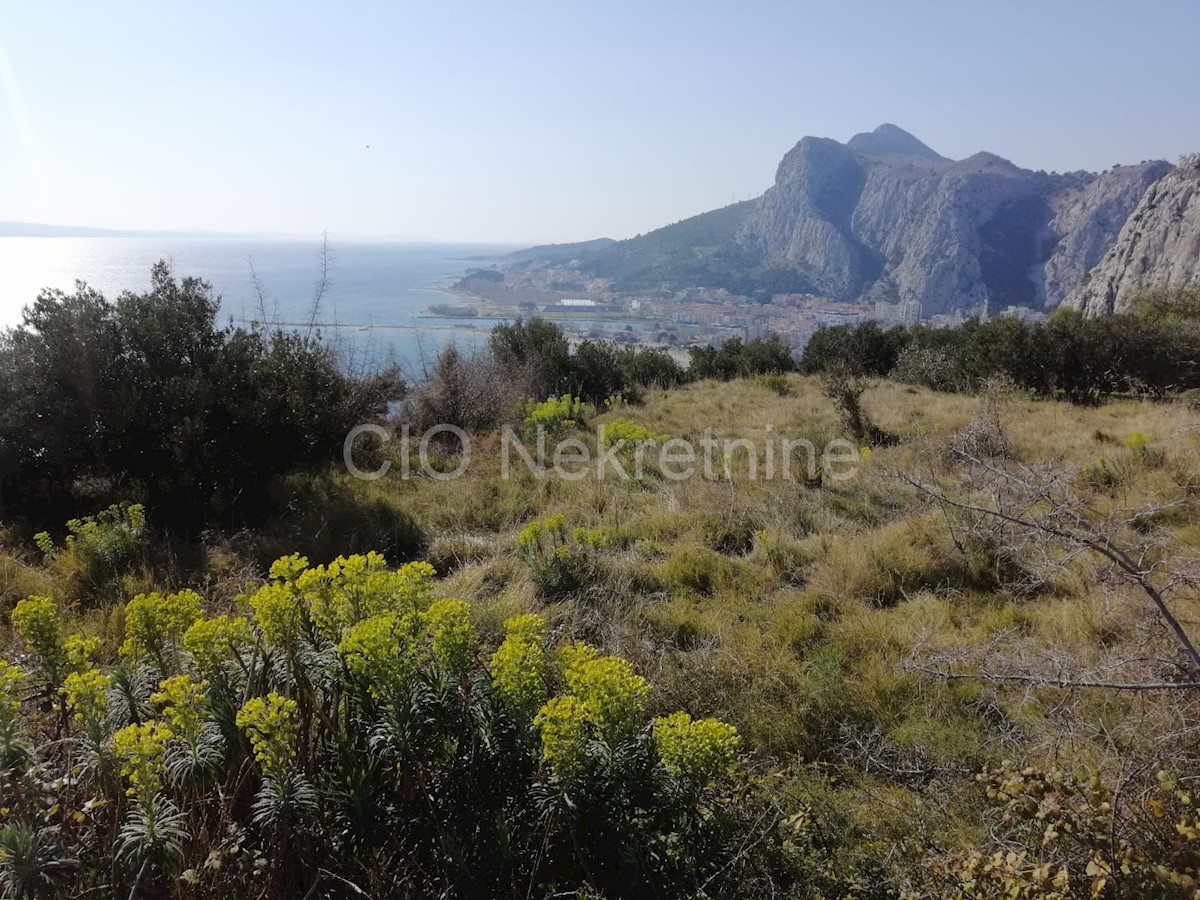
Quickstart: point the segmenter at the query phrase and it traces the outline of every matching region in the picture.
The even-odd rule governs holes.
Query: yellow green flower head
[[[578,771],[585,759],[589,736],[587,711],[584,704],[576,697],[568,695],[551,698],[540,710],[533,721],[541,736],[544,758],[550,765],[553,772],[561,777],[566,777]]]
[[[543,643],[546,637],[547,629],[545,621],[538,614],[524,614],[507,619],[504,623],[506,636]]]
[[[42,596],[30,596],[16,604],[11,615],[11,621],[21,638],[27,650],[37,655],[48,674],[54,674],[65,664],[67,659],[62,632],[62,619],[57,604],[51,598]]]
[[[337,558],[327,566],[316,566],[305,571],[296,579],[296,586],[309,606],[312,618],[318,629],[330,640],[339,640],[344,629],[373,616],[390,611],[423,611],[429,604],[432,594],[432,580],[436,573],[430,564],[423,562],[410,563],[394,571],[388,570],[383,555],[373,552],[368,554]]]
[[[151,702],[163,707],[163,714],[176,734],[192,741],[199,732],[203,722],[203,714],[207,700],[208,681],[196,681],[189,675],[179,675],[161,681],[159,691],[152,694],[150,698]]]
[[[126,607],[126,639],[121,651],[124,656],[135,659],[145,655],[160,658],[169,645],[177,643],[188,629],[202,614],[202,599],[195,591],[185,590],[177,593],[165,595],[159,593],[141,594],[130,600]]]
[[[518,541],[520,546],[524,548],[529,548],[536,544],[540,537],[542,529],[541,523],[534,521],[525,526],[519,534]]]
[[[80,635],[72,635],[66,639],[64,646],[68,668],[75,672],[82,672],[92,667],[93,659],[100,646],[100,639],[96,637],[84,637]]]
[[[603,440],[606,446],[610,447],[622,442],[631,445],[646,443],[661,443],[669,439],[667,435],[654,433],[641,424],[626,420],[616,420],[603,427]]]
[[[583,405],[581,400],[565,393],[560,397],[551,397],[541,403],[529,398],[518,406],[518,413],[522,419],[522,430],[527,439],[533,437],[540,427],[552,433],[573,428],[582,420]]]
[[[249,622],[246,618],[222,615],[212,618],[200,619],[193,623],[183,635],[183,645],[198,670],[206,676],[217,677],[224,671],[225,665],[234,654],[250,646],[253,642],[253,633]]]
[[[165,723],[152,721],[144,723],[131,725],[121,729],[113,735],[114,752],[121,761],[121,773],[129,782],[128,796],[143,799],[151,797],[161,791],[165,770],[164,759],[167,742],[175,736]]]
[[[432,581],[436,576],[436,570],[430,563],[423,561],[415,561],[404,565],[394,573],[391,586],[395,592],[401,605],[417,609],[425,609],[431,600],[433,586]]]
[[[568,677],[567,673],[577,674],[579,670],[583,665],[599,658],[599,651],[587,644],[580,642],[575,642],[560,647],[556,652],[556,660],[561,670],[564,674],[564,678]]]
[[[294,582],[302,572],[308,568],[309,562],[307,557],[297,554],[281,557],[272,564],[269,571],[269,577],[273,580],[288,582]]]
[[[433,602],[424,615],[431,637],[433,655],[438,664],[448,671],[459,673],[466,671],[475,660],[477,648],[476,634],[471,619],[470,605],[461,599],[445,598]]]
[[[276,646],[286,646],[293,638],[302,620],[303,610],[293,587],[285,583],[275,583],[262,586],[250,597],[249,601],[258,627],[267,641]]]
[[[14,716],[20,711],[20,694],[26,683],[27,677],[23,669],[0,659],[0,708],[10,716]]]
[[[373,696],[379,697],[403,684],[421,665],[423,653],[423,624],[419,614],[411,612],[402,613],[386,612],[352,625],[345,630],[338,648],[350,672],[366,681]]]
[[[100,724],[107,718],[108,697],[112,679],[96,668],[81,672],[73,672],[67,675],[62,690],[69,706],[73,709],[75,720],[87,724]]]
[[[55,555],[55,546],[51,535],[46,531],[42,531],[34,534],[34,541],[36,545],[46,558],[49,559]]]
[[[1143,455],[1151,443],[1151,438],[1147,435],[1139,431],[1135,431],[1128,436],[1124,442],[1127,448],[1132,451],[1135,455]]]
[[[578,527],[573,530],[572,537],[576,544],[594,549],[600,549],[606,544],[606,536],[602,528],[589,529]]]
[[[246,702],[236,715],[236,725],[247,733],[256,759],[266,775],[279,778],[285,774],[295,754],[295,740],[298,728],[297,703],[272,691],[265,697],[255,697]]]
[[[498,692],[512,710],[531,716],[542,703],[546,694],[543,673],[546,661],[544,647],[546,625],[539,615],[528,614],[511,618],[505,622],[506,638],[493,656],[491,667],[492,680]]]
[[[653,733],[660,757],[668,770],[677,777],[685,777],[702,785],[728,771],[735,761],[735,755],[741,741],[735,727],[711,718],[693,721],[686,712],[679,712],[654,720]]]
[[[646,699],[650,688],[646,680],[634,672],[629,661],[612,655],[579,662],[564,672],[564,676],[571,691],[583,704],[590,722],[595,725],[602,737],[612,744],[629,736],[641,724]]]

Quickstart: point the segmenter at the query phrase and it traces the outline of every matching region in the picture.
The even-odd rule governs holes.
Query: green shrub
[[[359,378],[345,374],[333,349],[311,336],[284,330],[226,328],[217,326],[218,301],[209,284],[196,278],[176,279],[166,262],[153,266],[149,292],[126,292],[113,301],[81,284],[73,294],[48,289],[23,311],[22,323],[0,338],[0,497],[0,516],[21,515],[42,526],[66,518],[62,511],[94,503],[117,489],[143,500],[157,525],[191,533],[212,522],[237,525],[262,516],[268,482],[276,475],[338,460],[345,435],[354,425],[378,417],[399,390],[395,373]]]
[[[651,431],[646,427],[638,423],[622,419],[617,419],[602,425],[604,446],[611,447],[623,442],[626,446],[635,447],[640,444],[653,443],[662,443],[669,439],[667,435],[657,434]]]
[[[517,416],[521,423],[522,437],[526,440],[534,440],[541,431],[549,438],[584,425],[583,406],[582,400],[565,393],[561,397],[551,397],[542,403],[527,398],[518,407]]]
[[[65,574],[74,582],[74,591],[80,596],[90,596],[106,583],[145,559],[149,545],[149,537],[143,505],[123,503],[111,506],[95,515],[69,520],[66,524],[68,533],[63,548],[57,548],[47,531],[35,534],[35,541],[45,560],[56,570]]]
[[[806,347],[801,369],[810,373],[844,372],[857,377],[883,376],[944,391],[977,391],[994,378],[1003,377],[1028,393],[1047,398],[1059,397],[1079,404],[1094,404],[1118,391],[1157,396],[1200,387],[1200,370],[1193,364],[1200,352],[1200,329],[1190,311],[1195,301],[1179,295],[1178,302],[1149,297],[1136,314],[1084,318],[1077,311],[1061,306],[1046,323],[1028,323],[1006,316],[982,322],[972,318],[958,328],[936,328],[926,324],[882,330],[874,323],[820,330]]]
[[[796,365],[789,349],[776,335],[766,338],[757,338],[747,343],[736,337],[725,341],[719,348],[710,346],[689,348],[689,375],[695,379],[714,379],[727,381],[736,378],[747,378],[757,375],[781,374],[795,371]]]
[[[753,379],[755,384],[782,397],[791,396],[793,393],[792,385],[788,378],[782,373],[756,374]]]
[[[705,548],[683,546],[675,549],[667,560],[660,568],[661,577],[670,585],[699,595],[710,595],[720,592],[753,589],[754,579],[750,571],[742,564]]]
[[[779,876],[783,844],[776,812],[738,762],[738,732],[722,722],[679,714],[651,721],[645,708],[650,687],[628,661],[576,643],[550,653],[546,622],[533,614],[509,619],[504,641],[485,666],[465,602],[435,596],[424,562],[391,571],[373,557],[351,557],[316,567],[295,555],[274,563],[268,582],[246,599],[255,619],[201,618],[194,594],[148,595],[131,603],[126,642],[138,656],[166,658],[170,643],[179,673],[149,682],[145,667],[74,673],[63,688],[74,728],[58,741],[38,716],[21,716],[22,669],[0,661],[0,749],[6,782],[19,785],[4,801],[11,822],[70,822],[53,830],[72,865],[57,870],[32,850],[19,863],[43,862],[58,897],[100,886],[123,896],[152,888],[165,894],[184,884],[205,896],[312,895],[330,880],[369,887],[372,895],[546,896],[565,891],[615,896],[734,895],[747,878]],[[0,878],[12,893],[18,840],[0,835]],[[58,629],[33,628],[33,606],[18,617],[34,643],[58,642]],[[23,741],[39,744],[37,767]]]
[[[1162,448],[1154,446],[1152,437],[1141,432],[1135,431],[1125,438],[1124,444],[1138,462],[1148,467],[1157,468],[1165,464],[1166,460],[1166,453]]]
[[[592,580],[595,572],[596,553],[608,542],[603,530],[578,528],[568,530],[563,515],[557,514],[529,524],[521,531],[518,540],[518,553],[529,568],[534,582],[543,594],[549,597],[562,597],[577,591]]]

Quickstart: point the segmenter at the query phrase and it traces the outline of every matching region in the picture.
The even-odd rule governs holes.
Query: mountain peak
[[[860,133],[851,138],[846,145],[858,153],[870,156],[898,156],[913,157],[932,162],[943,162],[947,160],[910,133],[891,123],[884,123],[871,132]]]

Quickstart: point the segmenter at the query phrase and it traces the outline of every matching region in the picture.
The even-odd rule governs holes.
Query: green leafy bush
[[[633,447],[640,444],[664,442],[670,438],[664,434],[656,434],[643,425],[629,420],[617,419],[603,425],[603,441],[606,446],[610,447],[623,443],[628,446]]]
[[[542,403],[527,398],[518,407],[517,415],[520,420],[522,436],[527,440],[535,439],[540,432],[550,437],[584,425],[583,402],[577,397],[573,397],[569,394],[564,394],[560,397],[551,397]]]
[[[554,514],[542,520],[529,523],[520,533],[518,540],[519,555],[529,568],[534,582],[545,595],[553,597],[565,596],[579,589],[589,582],[595,572],[596,554],[607,542],[603,530],[579,528],[569,529],[562,514]]]
[[[547,896],[565,891],[600,896],[683,896],[726,893],[780,859],[776,817],[737,764],[738,734],[728,725],[678,714],[649,722],[645,709],[650,687],[628,661],[577,643],[550,653],[547,624],[534,614],[506,621],[506,638],[485,666],[466,602],[436,596],[430,567],[419,562],[393,571],[373,556],[348,557],[317,567],[294,555],[277,560],[267,582],[239,601],[253,610],[253,620],[227,615],[204,618],[193,593],[144,594],[130,603],[125,644],[137,668],[72,672],[62,688],[72,719],[63,745],[22,702],[23,669],[0,661],[0,752],[14,790],[6,798],[6,814],[32,831],[0,835],[0,877],[11,894],[37,861],[57,897],[104,884],[119,894],[167,895],[181,883],[200,896],[305,896],[330,879],[373,895]],[[23,607],[21,625],[35,644],[63,644],[61,624],[36,604]],[[131,706],[120,699],[127,689],[143,698]],[[36,846],[36,835],[62,842]],[[37,742],[39,765],[26,745]],[[63,777],[75,759],[86,763]],[[76,745],[79,754],[52,750]]]
[[[175,278],[166,262],[152,268],[150,289],[143,293],[126,292],[113,301],[81,284],[73,294],[48,289],[24,310],[21,324],[0,336],[0,516],[22,516],[42,526],[66,519],[65,511],[110,495],[119,485],[124,493],[144,500],[157,525],[190,533],[212,522],[239,524],[263,516],[271,477],[337,460],[345,437],[351,427],[379,416],[399,391],[398,377],[390,371],[363,378],[346,375],[333,349],[313,336],[282,330],[221,328],[217,324],[218,300],[209,284],[197,278]],[[84,552],[104,553],[114,549],[104,535],[78,534]]]
[[[74,594],[82,598],[94,595],[103,587],[145,560],[149,546],[149,534],[144,507],[140,504],[121,503],[112,505],[93,516],[69,519],[66,524],[67,534],[62,547],[57,547],[49,532],[36,533],[33,540],[41,552],[44,562],[52,564],[53,569],[68,576],[74,583]]]
[[[755,384],[782,397],[790,396],[793,392],[791,383],[787,377],[781,373],[756,374],[753,379]]]
[[[775,335],[768,338],[757,338],[747,343],[738,338],[732,338],[724,342],[719,348],[710,346],[694,347],[689,350],[690,361],[688,374],[695,379],[714,379],[727,381],[736,378],[748,378],[756,375],[777,374],[792,372],[797,368],[790,349]]]
[[[1073,309],[1059,308],[1046,323],[1030,323],[1003,316],[983,322],[972,318],[958,328],[938,328],[926,325],[881,329],[875,322],[818,330],[806,348],[801,367],[807,373],[845,372],[852,376],[887,377],[944,391],[978,392],[991,380],[1001,376],[1032,395],[1092,405],[1115,393],[1124,392],[1157,397],[1200,387],[1200,370],[1194,362],[1200,355],[1200,329],[1190,311],[1194,305],[1184,292],[1179,295],[1148,296],[1136,313],[1086,319]]]

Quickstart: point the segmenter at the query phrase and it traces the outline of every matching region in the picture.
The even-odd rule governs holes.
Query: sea
[[[516,246],[471,244],[328,242],[325,289],[314,313],[313,303],[322,272],[323,240],[251,240],[220,238],[22,237],[0,237],[0,329],[20,324],[23,308],[49,287],[71,292],[79,280],[109,296],[148,289],[151,267],[157,260],[167,260],[178,277],[197,276],[209,281],[220,298],[220,325],[260,320],[306,330],[312,327],[335,346],[347,365],[356,367],[395,363],[411,375],[420,376],[449,342],[468,352],[485,344],[491,328],[501,319],[440,318],[429,314],[431,305],[457,302],[446,289],[469,268],[483,266]]]

